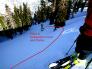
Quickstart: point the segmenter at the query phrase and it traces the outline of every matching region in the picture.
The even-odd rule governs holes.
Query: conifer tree
[[[21,22],[20,27],[23,27],[23,8],[20,4],[19,9],[19,14],[20,24]]]
[[[37,17],[37,21],[39,25],[41,21],[41,17],[40,12],[41,11],[39,6],[38,5]]]
[[[27,16],[27,4],[23,3],[23,26],[28,25],[27,22],[28,17]]]
[[[19,10],[15,5],[14,7],[14,11],[13,18],[17,26],[17,28],[21,26],[21,23],[19,15]]]
[[[77,0],[73,0],[72,4],[73,2],[72,7],[73,7],[72,10],[72,17],[73,19],[74,15],[77,11],[77,7],[78,1]]]
[[[81,8],[81,12],[83,12],[85,5],[86,7],[87,0],[84,0],[82,3]]]
[[[76,9],[78,13],[79,8],[81,8],[83,1],[84,0],[78,0],[77,9]]]
[[[72,1],[70,0],[68,0],[67,11],[66,19],[68,20],[70,17],[71,10],[72,6]]]
[[[5,24],[4,17],[2,16],[0,16],[0,26],[2,29],[3,30],[7,30],[7,26]]]
[[[37,23],[37,12],[35,12],[34,15],[33,21],[33,25],[36,25]]]
[[[50,21],[50,25],[54,24],[54,18],[55,18],[54,14],[55,8],[52,2],[51,6],[48,7],[48,12],[50,13],[48,13]]]
[[[72,17],[70,18],[74,18],[74,14],[78,13],[77,12],[78,0],[73,0],[72,3],[72,13],[71,11]]]
[[[20,33],[21,35],[23,31],[22,26],[22,19],[21,21],[22,15],[19,14],[23,12],[21,12],[22,10],[20,12],[20,8],[19,8],[15,6],[14,5],[14,9],[13,18],[17,26],[15,30],[15,31]]]
[[[28,22],[27,20],[28,24],[28,25],[32,25],[32,19],[30,7],[27,8],[27,12]]]
[[[25,3],[27,4],[23,3],[23,10],[21,19],[22,21],[22,25],[26,31],[27,30],[28,30],[29,25],[31,25],[32,20],[30,8],[28,7],[27,3]]]
[[[14,11],[13,18],[16,24],[17,24],[18,30],[16,30],[20,32],[20,34],[22,34],[23,30],[24,28],[24,30],[28,30],[29,25],[31,25],[32,17],[31,18],[31,13],[30,8],[26,5],[28,4],[23,3],[23,6],[20,5],[17,9],[16,5],[14,8]]]
[[[65,24],[67,13],[67,2],[68,4],[67,0],[56,0],[56,7],[55,11],[56,15],[55,22],[55,28],[60,26],[64,26]]]
[[[5,19],[7,23],[9,29],[11,28],[15,29],[13,28],[16,28],[16,25],[12,17],[13,14],[10,10],[9,6],[6,4],[5,7],[6,11],[6,15]]]
[[[40,13],[41,19],[40,17],[41,22],[44,22],[46,18],[46,4],[44,0],[41,0],[41,2]]]
[[[50,17],[50,13],[51,15],[52,10],[51,6],[47,6],[46,9],[46,19],[49,19]]]

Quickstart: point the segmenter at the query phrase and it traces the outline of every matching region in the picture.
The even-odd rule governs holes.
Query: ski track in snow
[[[28,57],[25,59],[16,64],[9,69],[14,69],[15,68],[21,64],[22,64],[27,61],[30,60],[38,55],[42,53],[55,43],[62,34],[64,30],[63,31],[63,27],[62,30],[58,36],[47,46],[35,54],[30,56],[31,57]]]
[[[40,25],[35,25],[31,27],[30,30],[21,35],[17,36],[12,40],[10,40],[3,42],[0,43],[0,69],[10,69],[10,67],[12,67],[21,61],[25,59],[31,55],[33,55],[38,52],[39,52],[45,48],[49,44],[59,35],[62,30],[61,28],[54,32],[53,31],[53,27],[50,28],[50,27],[45,28],[45,31],[41,32],[40,29]],[[66,57],[64,56],[65,54],[72,44],[77,37],[79,33],[79,27],[83,25],[85,17],[85,12],[81,13],[81,16],[79,11],[78,14],[77,13],[76,18],[69,20],[66,22],[66,26],[64,27],[64,31],[62,35],[63,36],[60,36],[56,42],[52,44],[52,47],[50,47],[43,52],[41,54],[37,55],[30,60],[30,59],[24,63],[21,64],[15,67],[14,69],[48,69],[49,62],[50,63],[56,61],[58,59]],[[52,38],[44,38],[44,41],[39,41],[33,42],[29,41],[33,38],[31,38],[31,34],[32,32],[36,32],[39,33],[40,36],[52,36]],[[74,51],[75,45],[70,52],[69,54],[73,53]],[[44,27],[49,26],[49,24],[48,26],[49,21],[46,21],[46,23]],[[76,66],[74,69],[78,69]]]

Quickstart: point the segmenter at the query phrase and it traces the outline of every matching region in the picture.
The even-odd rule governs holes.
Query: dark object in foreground
[[[80,35],[78,37],[75,50],[76,52],[81,54],[82,57],[78,57],[83,60],[84,58],[85,60],[87,53],[88,55],[87,51],[89,51],[91,54],[92,50],[92,0],[88,0],[88,5],[87,16],[86,16],[84,25],[80,27]]]

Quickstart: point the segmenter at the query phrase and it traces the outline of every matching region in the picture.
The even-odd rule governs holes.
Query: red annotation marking
[[[40,42],[45,41],[46,38],[50,39],[48,38],[54,38],[51,36],[40,35],[40,33],[36,32],[31,32],[30,35],[31,33],[30,37],[30,41],[33,42]]]
[[[10,67],[10,69],[14,69],[15,68],[21,64],[22,64],[27,61],[32,59],[34,57],[42,53],[46,50],[53,44],[57,41],[57,40],[62,34],[64,30],[64,29],[65,28],[61,27],[63,29],[57,37],[56,39],[55,39],[46,47],[33,55],[30,56],[16,64]]]

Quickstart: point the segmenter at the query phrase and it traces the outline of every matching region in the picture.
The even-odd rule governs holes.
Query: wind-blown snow
[[[23,60],[24,60],[28,57],[35,54],[36,53],[42,50],[47,46],[55,39],[56,39],[63,29],[61,28],[60,28],[54,32],[53,29],[53,27],[49,27],[49,21],[46,21],[44,24],[45,31],[44,29],[44,31],[40,31],[40,25],[35,25],[30,28],[30,30],[23,34],[16,37],[12,40],[10,40],[3,42],[0,43],[0,69],[9,69],[15,65],[16,64]],[[81,16],[79,11],[78,14],[77,13],[76,18],[71,19],[66,22],[66,27],[65,25],[64,30],[62,34],[57,40],[57,41],[53,43],[50,47],[41,53],[32,58],[31,58],[24,62],[19,65],[18,65],[13,69],[48,69],[49,62],[50,63],[51,63],[57,60],[65,57],[65,54],[69,48],[70,48],[74,41],[77,37],[79,34],[79,27],[83,25],[85,17],[86,12],[81,13]],[[51,38],[43,38],[42,37],[43,41],[31,41],[31,36],[33,32],[35,32],[39,34],[37,35],[44,36],[51,36]],[[75,45],[70,52],[69,54],[73,53],[74,51]]]

